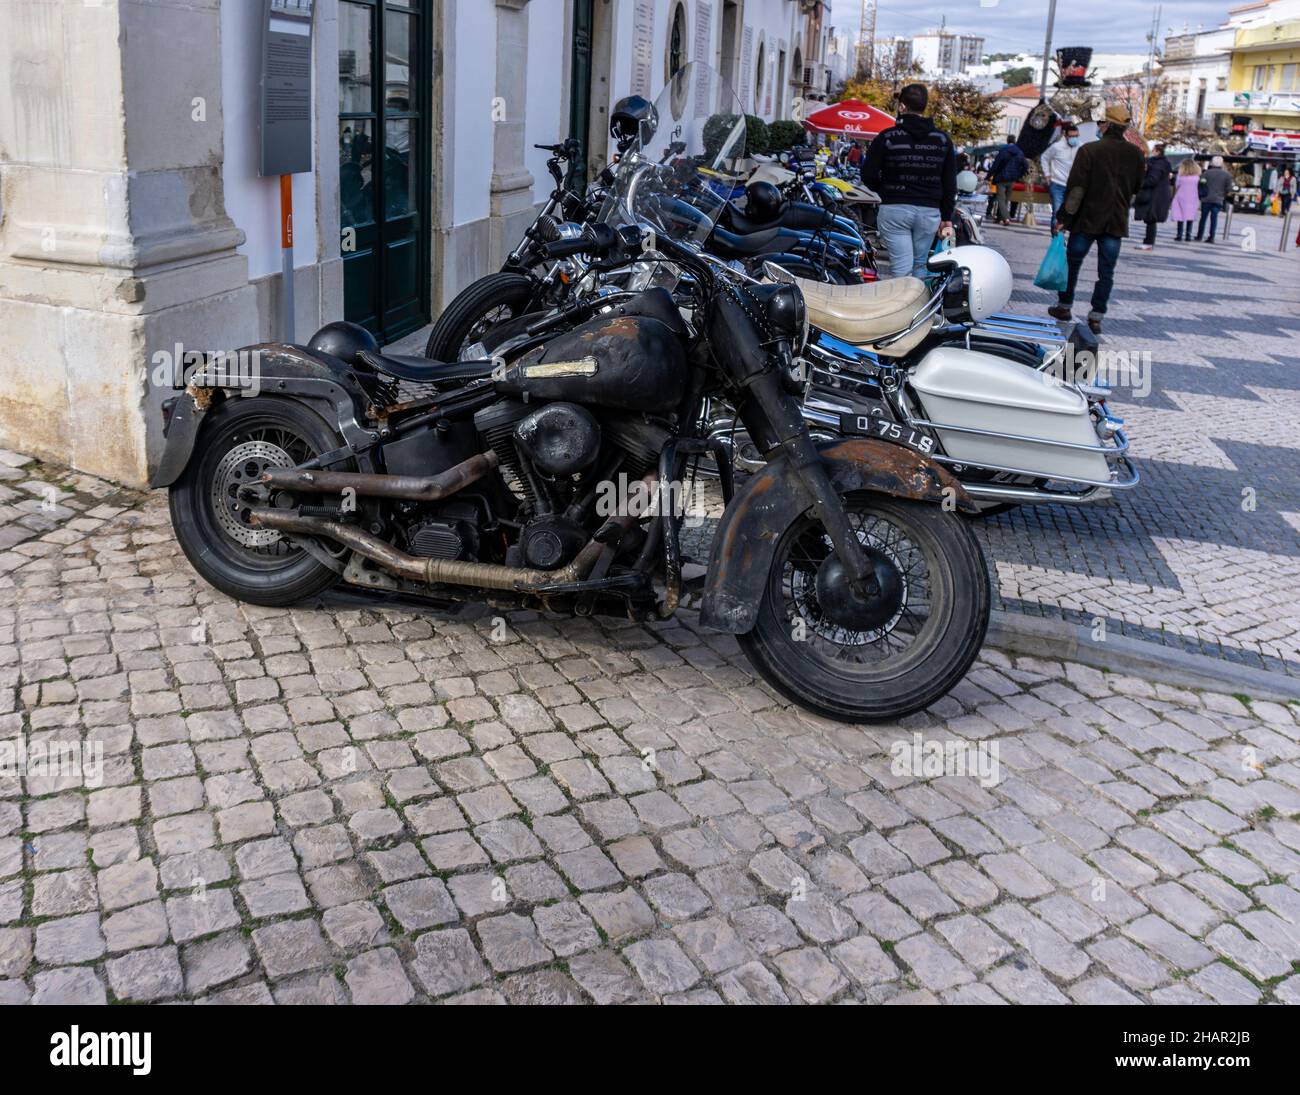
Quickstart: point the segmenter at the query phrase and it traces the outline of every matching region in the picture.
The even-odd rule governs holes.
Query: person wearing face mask
[[[1069,321],[1081,267],[1092,246],[1096,243],[1098,277],[1092,296],[1088,324],[1093,333],[1100,334],[1114,280],[1114,273],[1124,237],[1128,235],[1131,205],[1147,172],[1142,151],[1124,136],[1131,117],[1125,106],[1113,105],[1106,108],[1101,138],[1079,148],[1067,182],[1066,197],[1057,215],[1057,227],[1070,230],[1067,252],[1068,272],[1067,290],[1058,294],[1058,303],[1048,309],[1049,315],[1061,321]]]
[[[1075,124],[1067,122],[1062,125],[1060,137],[1045,150],[1040,159],[1040,164],[1048,183],[1051,206],[1051,231],[1054,236],[1057,231],[1057,214],[1066,197],[1066,186],[1079,143],[1079,131]]]

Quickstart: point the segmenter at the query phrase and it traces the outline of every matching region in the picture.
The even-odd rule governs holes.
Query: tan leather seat
[[[917,330],[888,346],[875,346],[871,344],[905,329],[928,300],[931,294],[925,283],[918,278],[907,277],[852,285],[835,285],[795,278],[804,295],[810,324],[844,341],[868,347],[884,356],[899,357],[907,353],[922,341],[931,326],[929,322],[920,324]]]

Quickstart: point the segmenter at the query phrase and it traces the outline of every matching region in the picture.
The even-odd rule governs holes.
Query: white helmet
[[[989,247],[968,244],[937,253],[930,258],[928,265],[933,272],[944,272],[956,267],[963,269],[966,295],[963,317],[978,322],[1004,309],[1010,300],[1013,286],[1013,276],[1009,264],[1001,253]],[[945,311],[951,311],[951,306],[945,302]]]
[[[959,192],[967,194],[974,194],[978,187],[978,176],[972,171],[966,170],[956,174],[956,187]]]

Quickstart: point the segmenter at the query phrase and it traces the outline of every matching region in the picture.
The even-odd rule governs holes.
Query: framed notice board
[[[312,171],[311,123],[312,119],[311,61],[314,0],[264,0],[264,31],[262,44],[260,129],[261,145],[260,174],[264,176],[286,175]]]

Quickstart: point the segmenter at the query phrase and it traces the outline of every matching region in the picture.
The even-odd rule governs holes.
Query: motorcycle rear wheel
[[[809,511],[787,528],[778,542],[755,628],[737,639],[761,676],[782,695],[827,718],[850,723],[890,721],[924,708],[941,698],[965,676],[982,646],[990,612],[990,581],[980,547],[966,523],[934,506],[861,493],[845,496],[844,503],[859,540],[899,601],[887,609],[894,615],[879,625],[857,631],[832,621],[822,601],[822,567],[835,557],[821,524]]]
[[[284,399],[230,397],[209,412],[194,453],[182,476],[169,490],[169,507],[174,531],[186,557],[205,581],[238,601],[268,606],[282,606],[305,600],[327,589],[338,577],[334,570],[272,530],[258,529],[248,521],[247,511],[264,499],[249,499],[248,492],[259,492],[258,477],[267,467],[292,467],[342,444],[330,426],[312,410]],[[350,470],[350,463],[337,469]]]
[[[523,314],[533,296],[535,289],[533,281],[525,275],[511,272],[499,272],[484,277],[474,282],[454,298],[435,323],[426,345],[425,356],[435,361],[454,362],[461,360],[468,346],[478,342],[494,324]]]

